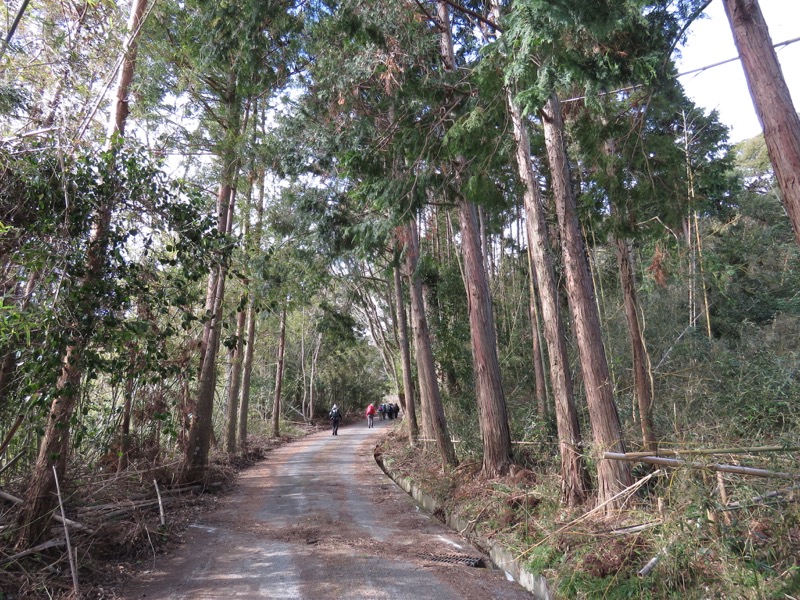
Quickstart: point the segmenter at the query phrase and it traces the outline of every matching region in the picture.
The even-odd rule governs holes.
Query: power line
[[[676,77],[682,77],[688,75],[705,71],[740,59],[738,55],[736,57],[730,58],[725,60],[677,74]],[[600,96],[604,96],[637,89],[643,86],[639,84],[629,86],[601,93]],[[792,44],[800,41],[800,37],[773,44],[773,48],[778,48]],[[584,100],[587,96],[579,96],[566,99],[561,101],[562,104]]]
[[[712,64],[677,74],[677,78],[694,73],[698,73],[725,64],[739,60],[741,58],[738,56],[731,58]],[[787,46],[793,43],[800,41],[800,37],[774,44],[773,48],[778,48],[783,46]]]

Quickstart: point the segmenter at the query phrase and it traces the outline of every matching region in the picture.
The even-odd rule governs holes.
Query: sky
[[[680,78],[687,94],[698,105],[710,110],[716,108],[720,114],[720,120],[731,128],[730,141],[737,142],[760,134],[760,127],[739,60]],[[714,0],[705,12],[706,18],[698,21],[689,29],[687,43],[678,49],[682,56],[677,62],[680,73],[713,64],[737,56],[730,25],[724,10],[722,0]],[[800,37],[800,0],[759,0],[760,4],[773,44]],[[796,109],[800,107],[800,41],[776,50]]]

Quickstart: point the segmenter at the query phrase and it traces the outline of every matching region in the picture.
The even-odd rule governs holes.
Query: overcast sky
[[[735,61],[700,73],[679,78],[689,96],[695,103],[708,109],[719,109],[721,121],[732,128],[730,139],[734,143],[762,133],[739,61]],[[682,55],[678,62],[679,73],[702,67],[737,56],[729,23],[725,14],[722,0],[714,0],[705,13],[708,17],[695,23],[690,30],[687,45],[679,49]],[[759,0],[773,44],[800,37],[800,0]],[[795,107],[800,106],[800,41],[776,50],[792,96]]]

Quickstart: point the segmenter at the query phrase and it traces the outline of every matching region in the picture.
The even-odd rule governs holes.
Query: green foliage
[[[226,242],[214,233],[200,198],[168,180],[140,149],[76,153],[64,162],[46,147],[17,152],[2,173],[2,206],[9,224],[5,227],[0,243],[13,251],[13,266],[22,282],[33,286],[34,293],[24,305],[8,296],[2,304],[14,317],[0,328],[0,350],[14,353],[16,366],[12,385],[2,391],[7,411],[20,411],[36,404],[44,415],[54,394],[63,351],[78,338],[89,341],[81,363],[86,381],[102,381],[114,387],[133,377],[143,386],[182,374],[182,366],[172,360],[170,345],[183,336],[182,330],[193,320],[195,282],[207,272],[212,251]],[[108,252],[97,281],[86,283],[86,256],[90,238],[91,213],[110,202],[117,207],[108,238]],[[109,409],[102,384],[95,395],[87,396],[73,428],[78,446],[84,439],[109,438],[115,428],[96,430],[92,422],[108,423]]]

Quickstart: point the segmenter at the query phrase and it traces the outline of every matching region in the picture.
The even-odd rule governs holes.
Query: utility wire
[[[692,74],[703,72],[709,69],[717,67],[741,59],[738,55],[735,57],[701,67],[678,73],[675,77],[681,77]],[[599,94],[600,96],[604,96],[637,89],[643,86],[637,83],[636,85],[628,86]],[[778,48],[790,45],[800,41],[799,37],[773,44],[773,48]],[[561,104],[583,100],[587,96],[578,96],[563,100]]]

